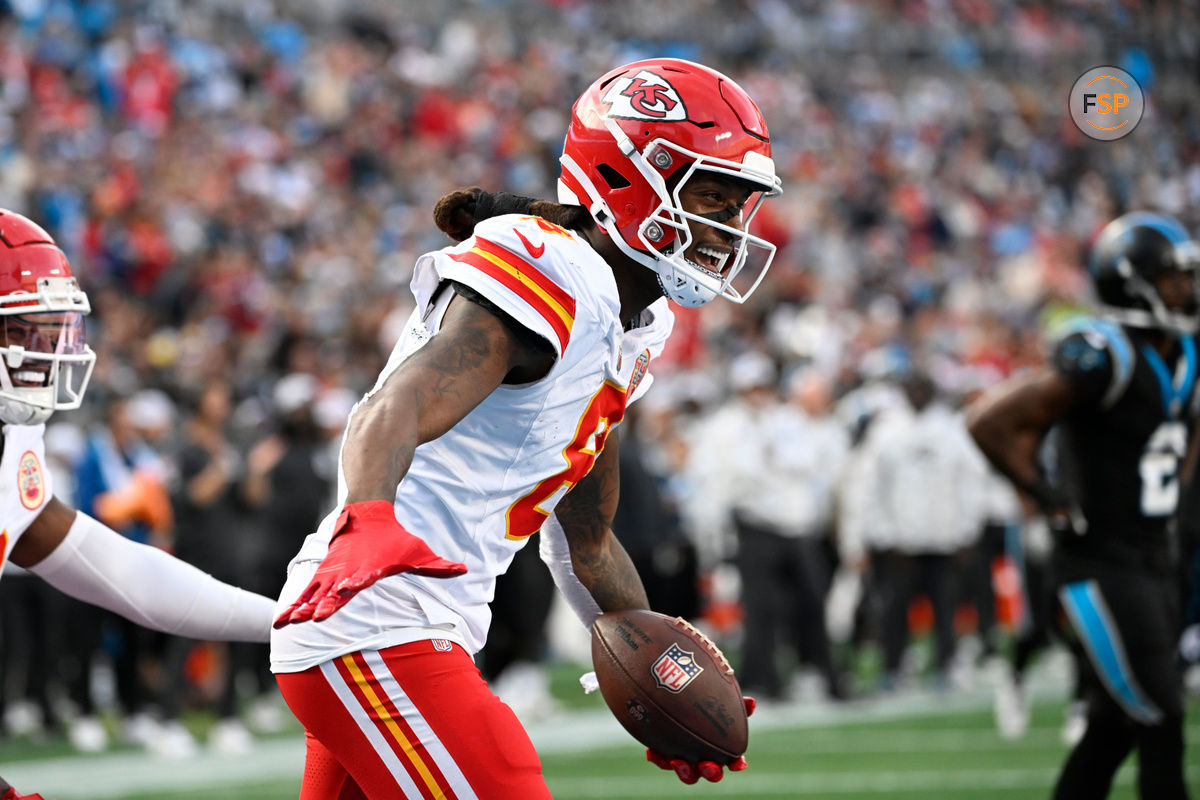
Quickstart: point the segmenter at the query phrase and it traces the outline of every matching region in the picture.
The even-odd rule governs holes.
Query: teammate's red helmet
[[[0,420],[9,424],[37,424],[46,421],[54,410],[76,408],[81,403],[96,356],[85,343],[82,317],[90,311],[88,300],[72,276],[68,260],[45,230],[20,214],[0,208]]]
[[[757,106],[735,82],[720,73],[690,61],[663,58],[634,62],[609,72],[591,85],[575,103],[561,158],[560,201],[586,206],[598,224],[625,254],[657,272],[666,295],[685,306],[699,306],[719,295],[740,303],[757,287],[775,251],[773,244],[745,232],[762,199],[780,194],[782,185],[775,173],[767,127]],[[754,190],[739,229],[683,210],[678,190],[699,170],[739,179]],[[691,241],[688,220],[712,225],[734,235],[735,254],[719,275],[683,257]],[[752,248],[761,252],[761,264],[742,275]]]

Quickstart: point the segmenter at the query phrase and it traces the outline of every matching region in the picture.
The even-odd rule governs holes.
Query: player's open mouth
[[[12,383],[16,386],[29,387],[42,387],[46,385],[46,378],[48,374],[48,370],[36,369],[23,369],[11,374]]]
[[[703,245],[698,245],[692,250],[691,260],[704,269],[717,275],[721,274],[730,257],[732,250]]]

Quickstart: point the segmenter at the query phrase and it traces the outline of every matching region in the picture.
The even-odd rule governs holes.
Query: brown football
[[[693,762],[710,760],[723,765],[731,763],[745,752],[748,742],[748,724],[740,688],[728,661],[710,640],[684,620],[642,609],[602,614],[592,625],[592,653],[594,669],[603,698],[616,718],[635,739],[665,755]]]

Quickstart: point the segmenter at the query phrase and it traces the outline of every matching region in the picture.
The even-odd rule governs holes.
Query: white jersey
[[[730,448],[725,459],[733,492],[731,509],[740,518],[783,536],[798,537],[828,535],[833,524],[835,485],[849,450],[849,436],[833,417],[814,418],[790,403],[778,402],[767,408],[755,411],[742,405],[746,418],[739,430],[742,444]]]
[[[986,463],[970,438],[962,414],[938,403],[931,404],[918,413],[906,407],[886,412],[870,427],[854,477],[862,482],[855,495],[863,506],[859,512],[865,540],[877,549],[894,549],[907,553],[950,553],[974,543],[980,532],[986,515],[985,497]]]
[[[631,331],[623,331],[618,293],[611,269],[583,239],[538,217],[506,215],[478,223],[473,237],[456,246],[424,255],[417,262],[411,284],[417,305],[373,391],[406,359],[437,332],[453,292],[437,290],[447,279],[464,284],[550,343],[557,357],[547,376],[528,385],[502,385],[442,437],[418,447],[395,498],[397,518],[410,531],[423,538],[438,555],[467,564],[467,574],[446,580],[405,574],[384,579],[359,593],[327,621],[291,625],[272,633],[272,668],[279,672],[300,671],[342,654],[366,648],[378,649],[421,639],[452,639],[474,654],[485,642],[495,581],[507,568],[514,554],[539,530],[562,496],[590,470],[610,430],[622,419],[628,402],[640,396],[651,383],[647,365],[660,353],[674,322],[665,298],[649,306]],[[281,613],[300,593],[327,552],[332,529],[347,494],[341,460],[356,456],[345,451],[339,461],[338,505],[306,540],[292,564],[276,610]]]
[[[44,424],[33,426],[3,425],[3,452],[0,458],[0,576],[8,560],[8,556],[16,542],[44,509],[51,495],[50,473],[46,468],[43,436]]]

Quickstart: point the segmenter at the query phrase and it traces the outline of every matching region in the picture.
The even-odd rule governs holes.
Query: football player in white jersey
[[[220,582],[159,549],[133,542],[85,514],[72,509],[54,497],[50,473],[45,469],[44,424],[54,411],[79,407],[96,357],[84,341],[83,318],[89,311],[89,301],[72,276],[68,261],[47,232],[20,214],[0,209],[0,420],[3,424],[0,458],[0,576],[8,561],[31,571],[64,593],[115,612],[154,630],[202,640],[267,641],[274,607],[271,600]],[[0,800],[40,796],[21,795],[0,778]]]
[[[615,428],[629,403],[649,387],[648,367],[673,328],[667,298],[692,308],[720,296],[740,303],[758,286],[775,247],[748,232],[747,225],[764,198],[779,194],[766,125],[755,103],[731,79],[693,62],[656,58],[623,66],[599,78],[575,103],[561,161],[560,204],[533,203],[531,215],[513,214],[485,193],[438,215],[464,242],[419,258],[411,283],[417,306],[382,375],[351,413],[339,460],[339,503],[292,561],[272,639],[272,665],[286,700],[308,731],[308,753],[301,798],[469,798],[527,800],[550,797],[530,740],[511,711],[489,691],[471,660],[486,638],[494,580],[534,533],[559,586],[586,625],[604,611],[647,607],[645,588],[609,527],[618,496]],[[693,764],[650,756],[688,782],[720,779],[723,767],[712,762]]]

